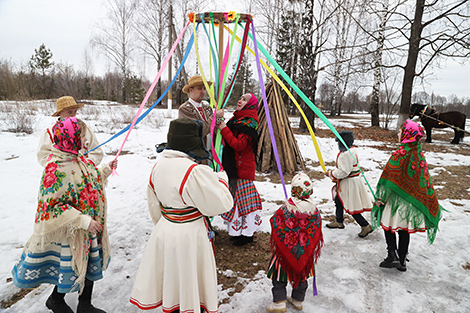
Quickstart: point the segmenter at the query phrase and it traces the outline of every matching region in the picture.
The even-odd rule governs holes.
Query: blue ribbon
[[[192,48],[194,41],[194,34],[192,34],[187,46],[186,50],[180,65],[173,79],[167,88],[156,102],[149,108],[143,113],[139,117],[136,121],[135,126],[150,113],[150,111],[154,109],[161,101],[164,97],[169,91],[179,75],[182,70]],[[118,137],[130,129],[131,123],[123,129],[104,142],[85,153],[85,155],[98,148],[104,145]]]

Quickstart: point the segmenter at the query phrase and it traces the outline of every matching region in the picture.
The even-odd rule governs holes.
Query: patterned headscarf
[[[313,187],[312,183],[310,179],[307,175],[303,173],[299,173],[293,177],[291,184],[291,196],[296,198],[300,200],[305,200],[309,198],[313,193]]]
[[[256,97],[255,97],[253,93],[248,93],[252,96],[251,97],[247,103],[242,109],[243,110],[253,110],[253,109],[257,110],[258,108],[258,101]]]
[[[60,120],[54,125],[53,130],[54,147],[62,151],[74,154],[78,154],[78,151],[82,149],[81,142],[81,138],[80,134],[81,132],[79,127],[78,122],[76,117],[68,117]]]
[[[424,129],[417,123],[408,119],[407,119],[403,125],[402,127],[401,142],[404,143],[409,143],[413,142],[418,141],[424,136]]]

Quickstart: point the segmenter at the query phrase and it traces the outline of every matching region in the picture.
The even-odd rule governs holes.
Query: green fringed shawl
[[[428,242],[433,243],[437,232],[442,208],[438,203],[437,197],[430,177],[427,163],[424,156],[419,141],[410,143],[402,143],[397,151],[395,151],[387,163],[377,185],[376,198],[388,203],[391,207],[392,215],[398,214],[416,227],[424,222],[427,229]],[[384,206],[374,206],[371,214],[372,222],[375,227],[379,227]]]

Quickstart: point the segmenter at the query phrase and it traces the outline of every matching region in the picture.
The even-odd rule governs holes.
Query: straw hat
[[[63,96],[56,101],[56,112],[51,116],[59,116],[61,112],[65,109],[72,108],[77,108],[77,109],[81,108],[85,105],[82,103],[77,104],[73,97],[69,96]]]
[[[204,80],[203,82],[202,76],[198,75],[189,77],[188,84],[183,87],[183,92],[187,94],[189,94],[189,88],[200,85],[204,85]],[[212,82],[207,81],[208,85],[211,86],[212,84]]]
[[[161,152],[168,149],[173,150],[177,150],[185,153],[196,160],[204,160],[210,158],[211,154],[205,147],[202,133],[203,125],[201,121],[184,118],[179,118],[170,122],[169,130],[167,136],[168,143],[157,145],[157,152]]]

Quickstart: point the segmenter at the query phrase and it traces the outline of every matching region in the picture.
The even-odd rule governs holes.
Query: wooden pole
[[[168,47],[171,51],[172,43],[173,43],[172,34],[173,17],[172,10],[172,5],[170,5],[169,12],[169,43]],[[170,115],[171,117],[172,103],[172,92],[171,87],[168,93],[168,99],[167,103],[168,115]],[[168,65],[168,82],[172,82],[172,60],[170,57]]]
[[[219,88],[221,88],[222,83],[221,73],[221,69],[223,62],[223,57],[224,37],[224,21],[222,20],[223,21],[219,21],[219,68],[218,66],[219,71],[218,76],[216,79],[219,83]],[[219,94],[223,94],[223,91],[219,90]]]

